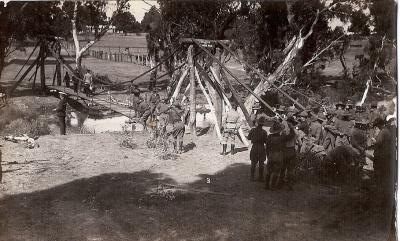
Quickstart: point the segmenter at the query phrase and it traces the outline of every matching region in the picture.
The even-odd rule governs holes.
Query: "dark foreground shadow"
[[[301,185],[296,186],[295,191],[265,191],[262,183],[249,182],[249,165],[235,164],[213,175],[209,174],[200,175],[200,180],[177,190],[172,189],[178,185],[171,179],[162,174],[143,171],[132,173],[112,173],[77,180],[42,191],[11,196],[0,200],[0,240],[178,240],[344,240],[386,240],[389,230],[387,217],[382,214],[385,210],[372,207],[366,210],[359,204],[365,202],[363,195],[345,194],[335,195],[324,193],[323,189]]]

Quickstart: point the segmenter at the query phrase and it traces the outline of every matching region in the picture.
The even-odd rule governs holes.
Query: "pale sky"
[[[142,18],[143,20],[144,14],[152,7],[148,4],[154,5],[157,7],[159,6],[156,0],[146,0],[147,3],[146,3],[141,0],[131,0],[129,1],[130,7],[130,11],[134,16],[138,22],[141,22]],[[109,1],[108,4],[107,16],[111,16],[116,7],[116,2],[114,1]]]

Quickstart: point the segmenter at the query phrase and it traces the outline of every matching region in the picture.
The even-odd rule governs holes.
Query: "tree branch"
[[[317,53],[314,54],[312,58],[303,65],[303,68],[308,66],[312,65],[315,60],[316,62],[316,60],[321,54],[327,50],[335,43],[340,39],[346,35],[344,34],[340,36],[340,37],[333,41],[327,46],[323,49]]]

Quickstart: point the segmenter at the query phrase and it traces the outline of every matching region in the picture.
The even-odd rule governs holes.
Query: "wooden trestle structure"
[[[221,46],[225,55],[232,55],[239,63],[244,63],[258,75],[263,81],[268,79],[249,64],[244,61],[239,59],[235,52],[229,49],[227,40],[205,40],[189,38],[180,39],[180,48],[176,49],[152,68],[137,76],[131,80],[119,83],[108,84],[109,89],[100,91],[89,97],[82,93],[76,93],[71,89],[60,86],[47,86],[47,89],[59,92],[63,92],[70,96],[74,96],[107,108],[120,114],[131,118],[132,110],[129,106],[118,103],[112,98],[109,92],[109,96],[100,94],[110,91],[111,87],[119,85],[131,85],[134,81],[157,68],[175,55],[185,44],[188,45],[187,60],[182,63],[172,71],[181,70],[181,75],[177,76],[174,87],[170,97],[170,103],[176,100],[181,92],[182,87],[186,85],[182,100],[189,99],[190,106],[189,129],[195,134],[196,100],[195,87],[198,86],[206,99],[214,121],[216,134],[220,139],[222,136],[220,129],[224,110],[232,108],[232,101],[237,103],[244,118],[249,126],[253,125],[249,113],[239,95],[232,84],[227,78],[227,74],[231,76],[236,82],[242,86],[261,103],[275,113],[277,117],[282,118],[272,107],[256,94],[245,84],[240,81],[225,65],[221,60]],[[49,53],[57,60],[57,63],[64,67],[71,75],[79,81],[84,82],[77,73],[64,59],[54,46],[58,43],[56,39],[53,43],[43,40],[36,45],[34,51],[39,45],[41,49],[40,54],[36,59],[9,90],[7,95],[11,95],[18,85],[36,65],[35,79],[39,64],[41,69],[41,78],[44,79],[44,60],[47,56],[44,54]],[[284,91],[271,82],[271,86],[276,89],[302,110],[304,107]],[[239,134],[244,144],[249,145],[242,129],[240,129]],[[201,54],[205,54],[204,55],[208,61],[202,61],[195,57]],[[232,96],[230,99],[223,86],[227,86]],[[211,53],[210,48],[216,48],[217,50],[215,55]],[[199,50],[194,55],[194,49]],[[185,84],[186,79],[190,80]],[[44,51],[45,47],[49,51]],[[31,53],[26,63],[32,55]],[[44,82],[42,79],[42,86]]]

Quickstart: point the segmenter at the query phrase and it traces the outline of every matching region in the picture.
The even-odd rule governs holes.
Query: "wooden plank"
[[[35,51],[39,45],[40,42],[37,42],[34,48],[30,54],[27,59],[24,63],[20,70],[18,72],[13,79],[15,80],[26,65],[32,56]]]
[[[189,96],[190,108],[189,125],[189,129],[191,134],[197,135],[196,128],[196,96],[194,67],[193,50],[193,45],[190,45],[188,49],[187,56],[188,65],[190,69],[190,73],[189,77],[190,83]]]
[[[188,69],[185,69],[180,78],[177,85],[175,90],[170,100],[171,105],[172,103],[172,101],[176,99],[178,95],[183,82],[185,78],[188,73]]]
[[[221,85],[219,81],[212,81],[212,79],[205,73],[205,75],[203,74],[202,76],[213,85],[216,90],[222,95],[223,99],[228,107],[231,108],[232,108],[232,106],[229,100],[223,90]],[[247,140],[246,136],[245,136],[242,128],[240,126],[239,131],[239,135],[242,141],[245,146],[249,146],[249,142]],[[200,72],[204,71],[205,72],[204,70],[205,69],[201,70],[201,65],[200,68]],[[244,115],[242,111],[243,117]],[[214,77],[215,79],[215,76]]]
[[[38,62],[40,58],[40,57],[39,55],[36,59],[29,67],[19,79],[10,89],[7,94],[9,96],[11,96],[14,91],[26,76],[30,71]]]
[[[195,74],[197,81],[198,82],[201,89],[206,98],[208,103],[210,107],[211,113],[213,115],[215,123],[216,128],[215,129],[218,137],[222,142],[222,135],[220,131],[221,129],[218,122],[218,118],[215,112],[215,109],[213,104],[209,95],[206,91],[201,81],[200,77],[196,68],[194,67]]]
[[[247,110],[244,105],[240,99],[239,94],[238,94],[233,86],[228,79],[223,70],[220,71],[222,79],[226,83],[232,94],[234,98],[238,104],[243,113],[248,124],[251,128],[253,125],[250,116]],[[209,68],[212,69],[212,67]]]
[[[193,40],[206,54],[212,58],[230,75],[241,85],[248,91],[257,99],[269,109],[273,112],[275,113],[275,115],[281,119],[283,119],[283,118],[280,114],[275,111],[273,107],[272,107],[261,98],[250,88],[239,80],[227,67],[212,54],[206,49],[200,45],[197,41],[193,39]]]

